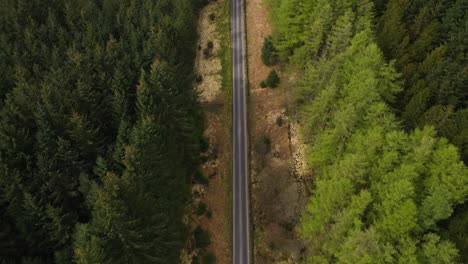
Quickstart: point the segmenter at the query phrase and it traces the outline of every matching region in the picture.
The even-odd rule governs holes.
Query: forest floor
[[[282,78],[280,86],[274,89],[260,88],[260,82],[265,79],[272,68],[266,66],[262,63],[261,54],[264,38],[271,34],[272,29],[269,17],[269,8],[264,0],[248,0],[246,8],[248,59],[248,69],[250,93],[249,102],[249,124],[251,160],[252,205],[255,228],[254,237],[255,263],[299,263],[305,255],[305,242],[298,237],[296,228],[300,218],[300,214],[307,201],[307,193],[304,181],[310,178],[305,167],[305,145],[301,143],[299,124],[294,117],[296,111],[292,86],[294,78],[292,74],[283,74],[278,66],[274,67]],[[261,146],[266,137],[271,141],[270,146],[266,152]]]
[[[229,9],[228,0],[220,0],[211,2],[200,11],[198,25],[198,50],[195,64],[197,73],[203,77],[197,88],[203,110],[205,127],[204,136],[209,146],[207,151],[202,154],[202,173],[209,180],[207,185],[201,184],[194,184],[192,188],[192,211],[189,222],[193,231],[198,225],[209,232],[211,243],[206,249],[195,249],[192,240],[183,254],[182,263],[192,263],[193,256],[201,256],[209,253],[215,255],[217,263],[229,263],[231,254],[230,227],[231,211],[229,198],[230,194],[230,162],[231,150],[230,141],[231,117],[231,87],[224,87],[230,83],[225,74],[231,72],[230,57],[226,58],[230,53],[229,42],[224,41],[225,36],[222,32],[226,26],[229,27]],[[197,215],[197,208],[202,203],[206,204],[206,212],[202,215]],[[211,40],[213,44],[208,56],[204,52]],[[226,36],[229,36],[229,28]]]

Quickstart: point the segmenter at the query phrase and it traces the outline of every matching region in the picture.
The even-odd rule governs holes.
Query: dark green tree
[[[262,61],[265,65],[270,66],[276,63],[277,63],[277,59],[276,50],[274,47],[272,39],[272,37],[270,36],[266,38],[265,37],[264,41],[261,55]]]

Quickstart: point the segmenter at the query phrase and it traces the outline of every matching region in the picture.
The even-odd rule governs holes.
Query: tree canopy
[[[0,18],[0,144],[0,220],[2,224],[0,254],[3,263],[178,263],[180,251],[186,239],[186,231],[182,218],[190,197],[189,186],[192,174],[198,164],[198,144],[202,125],[197,96],[193,84],[193,64],[196,36],[194,27],[195,11],[203,1],[173,0],[142,1],[90,0],[69,1],[17,0],[1,0]]]
[[[395,50],[401,47],[405,34],[401,31],[412,18],[405,14],[415,2],[390,1],[382,4],[364,0],[309,1],[293,0],[270,0],[275,27],[272,41],[283,63],[288,63],[302,73],[296,89],[304,124],[303,133],[309,147],[308,161],[314,175],[314,185],[309,203],[304,210],[299,230],[302,236],[310,241],[309,263],[453,263],[460,260],[460,253],[467,249],[457,247],[443,231],[445,222],[449,221],[457,206],[464,204],[468,197],[468,171],[460,156],[463,150],[453,137],[442,138],[441,124],[425,121],[415,126],[407,126],[407,120],[398,107],[402,100],[402,94],[408,93],[407,73],[402,65],[406,55]],[[432,51],[428,47],[435,41],[419,40],[409,37],[414,44],[412,56],[421,57],[418,69],[431,72],[437,64],[452,60],[444,56],[456,50],[452,47],[436,45]],[[417,101],[426,104],[427,108],[436,107],[428,113],[435,118],[446,118],[439,111],[463,112],[463,106],[433,103],[434,99],[422,98]],[[437,25],[420,20],[418,30],[426,37],[435,38]],[[439,86],[429,86],[426,80],[416,79],[411,77],[420,86],[418,93],[434,96]],[[447,75],[443,78],[429,78],[435,82],[445,82],[451,90],[458,89],[452,80],[453,76]],[[420,118],[425,113],[408,110],[410,114]],[[389,20],[374,27],[376,14],[378,19]],[[452,27],[454,31],[464,30],[460,25]],[[425,1],[419,1],[420,5],[430,7]],[[433,15],[434,10],[426,10],[427,15]],[[435,11],[445,8],[437,4]],[[460,13],[455,21],[463,21]],[[467,101],[458,96],[458,101]]]

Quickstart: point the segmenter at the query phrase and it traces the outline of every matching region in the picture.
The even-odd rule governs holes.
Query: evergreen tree
[[[182,217],[189,195],[188,180],[198,164],[198,142],[202,124],[196,92],[192,86],[196,33],[194,28],[195,14],[192,1],[184,0],[106,1],[54,1],[46,3],[42,0],[1,0],[0,18],[0,131],[0,218],[5,230],[0,235],[9,240],[0,249],[8,262],[21,263],[70,263],[73,259],[85,263],[104,263],[108,260],[127,262],[174,263],[185,238]],[[121,224],[121,238],[113,237],[107,241],[107,227],[101,226],[99,221],[109,221]],[[111,182],[118,182],[124,190],[106,186],[106,175],[114,175]],[[103,202],[105,208],[97,206],[96,194],[116,198]],[[121,215],[104,215],[107,207],[123,210]],[[145,72],[146,88],[138,88],[140,72]],[[154,153],[159,153],[160,159],[154,162]],[[159,221],[166,223],[158,227]],[[130,154],[136,148],[138,153]],[[144,90],[143,95],[136,90]],[[155,237],[150,234],[162,234]]]
[[[410,263],[427,262],[448,263],[456,261],[459,252],[450,241],[436,234],[441,224],[451,217],[456,207],[466,201],[468,193],[468,173],[465,165],[461,162],[457,149],[446,140],[437,138],[436,130],[420,122],[421,118],[430,119],[439,131],[453,131],[457,129],[453,122],[454,106],[438,107],[424,115],[433,102],[440,82],[434,78],[434,68],[441,67],[448,50],[446,45],[440,45],[435,37],[440,27],[438,22],[431,21],[432,14],[427,9],[421,8],[425,3],[402,2],[389,0],[385,6],[380,4],[380,31],[373,32],[372,4],[367,1],[332,1],[328,3],[332,11],[331,27],[322,27],[322,35],[318,35],[320,46],[295,46],[292,50],[304,49],[304,55],[305,75],[299,83],[298,94],[302,110],[305,137],[309,146],[308,160],[315,176],[311,198],[303,214],[300,227],[301,234],[310,241],[310,263],[380,263],[389,262]],[[290,1],[273,2],[273,15],[298,22],[297,27],[323,24],[324,18],[314,12],[304,13],[299,21],[282,6]],[[406,108],[403,114],[404,120],[422,128],[411,131],[402,131],[400,123],[388,103],[395,105],[401,102],[401,91],[408,91]],[[279,22],[275,40],[280,51],[288,41],[288,33],[283,33]],[[418,26],[407,26],[404,20],[411,11]],[[406,81],[402,83],[398,79],[409,75],[413,86],[409,91]],[[386,62],[389,54],[400,54],[399,60]],[[318,5],[320,1],[308,1],[310,6]],[[290,58],[292,64],[297,63],[293,54]],[[442,10],[440,6],[435,6],[435,13]],[[403,69],[403,76],[398,73],[398,69]],[[414,61],[413,66],[403,64]],[[375,42],[377,34],[380,47]],[[296,37],[292,35],[290,41],[295,41]]]

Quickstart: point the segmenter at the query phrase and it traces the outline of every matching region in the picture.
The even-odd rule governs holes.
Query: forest
[[[190,183],[199,163],[199,144],[203,125],[194,85],[193,62],[196,50],[195,13],[203,1],[177,0],[52,0],[0,0],[0,224],[0,263],[179,263],[179,255],[187,237],[187,229],[183,220],[190,200]]]
[[[269,0],[274,31],[270,39],[266,39],[264,49],[268,51],[267,62],[277,61],[289,71],[299,73],[300,79],[294,83],[304,137],[308,146],[308,164],[314,174],[309,201],[303,212],[298,231],[308,242],[308,263],[447,263],[468,262],[468,173],[467,166],[468,112],[467,108],[468,96],[468,0]]]

